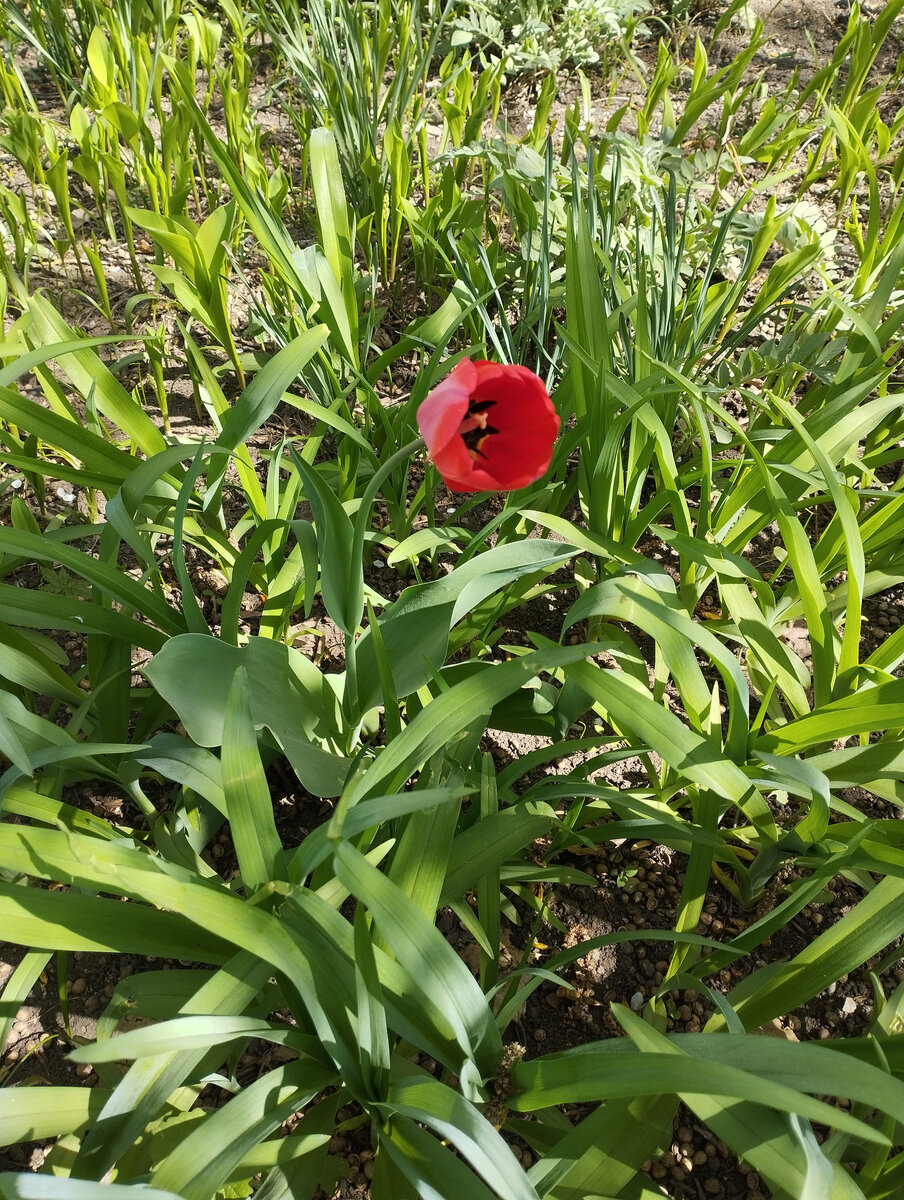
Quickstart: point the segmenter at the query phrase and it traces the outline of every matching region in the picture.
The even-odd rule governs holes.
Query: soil
[[[637,939],[594,950],[561,972],[561,985],[545,983],[532,993],[509,1033],[531,1053],[546,1053],[621,1034],[608,1006],[614,1002],[638,1009],[658,990],[668,966],[662,943],[643,939],[643,930],[671,928],[683,879],[684,856],[648,843],[610,842],[556,860],[590,876],[588,886],[555,887],[543,897],[549,919],[540,924],[523,902],[512,899],[519,920],[508,925],[501,971],[512,968],[524,956],[537,965],[584,940],[620,931],[636,931]],[[137,957],[77,954],[50,956],[40,979],[19,1011],[0,1063],[0,1081],[21,1085],[30,1082],[91,1087],[98,1079],[90,1067],[72,1065],[65,1055],[73,1043],[93,1039],[97,1018],[123,982],[137,972],[178,970],[185,964]],[[655,1190],[675,1200],[697,1200],[701,1197],[760,1200],[770,1194],[763,1183],[683,1108],[676,1118],[673,1143],[644,1167]],[[750,0],[749,12],[765,21],[770,38],[755,62],[773,91],[781,91],[796,71],[803,79],[830,56],[849,15],[845,0]],[[877,964],[868,963],[801,1009],[763,1031],[765,1035],[804,1040],[861,1035],[867,1027],[874,995],[867,973]],[[761,965],[793,956],[847,911],[860,894],[853,886],[837,880],[829,894],[809,907],[746,960],[722,970],[710,983],[724,990]],[[333,1137],[334,1188],[315,1200],[365,1199],[373,1156],[364,1130]],[[279,824],[289,845],[328,816],[332,805],[293,791],[289,780],[274,773],[271,783]],[[515,615],[500,641],[516,641],[526,628],[557,639],[570,594],[552,592]],[[864,649],[868,654],[904,621],[904,586],[865,602]],[[714,880],[702,914],[699,932],[718,938],[743,928],[752,918]],[[327,670],[341,670],[342,637],[324,613],[316,607],[298,644]],[[707,995],[676,989],[664,996],[669,1031],[699,1031],[713,1011]],[[171,391],[169,417],[173,432],[183,437],[210,431],[199,419],[187,381],[176,378]],[[500,768],[543,744],[545,739],[489,730],[485,743]],[[134,820],[121,797],[82,785],[70,801],[109,820]],[[134,289],[126,261],[117,261],[118,250],[107,241],[105,267],[114,307],[119,309]],[[0,1170],[35,1171],[43,1164],[47,1143],[0,1148]],[[63,313],[89,333],[107,333],[107,324],[69,290],[62,289]],[[474,945],[455,915],[444,909],[438,928],[474,968]],[[50,512],[83,504],[77,486],[51,481],[47,490]],[[747,34],[741,23],[723,35],[712,62],[727,62],[746,45]],[[266,1069],[272,1049],[252,1042],[239,1065],[245,1080]],[[904,815],[875,796],[853,791],[847,801],[885,818]],[[394,571],[374,563],[370,583],[385,596],[405,586]],[[0,942],[0,989],[4,986],[24,952],[14,945]],[[232,848],[225,834],[210,847],[209,862],[225,874],[233,864]],[[902,46],[900,27],[891,37],[874,70],[877,76],[892,69]],[[216,579],[207,578],[214,564],[194,563],[199,588],[215,606]],[[618,787],[633,784],[631,759],[607,770],[606,781]],[[887,993],[904,978],[904,960],[888,966],[881,979]],[[477,530],[493,515],[493,500],[467,514],[467,525]],[[83,644],[76,636],[62,640],[74,671],[82,664]],[[519,127],[515,88],[507,116],[514,131]],[[45,267],[46,279],[33,272],[33,282],[59,287],[59,280]],[[139,260],[153,262],[153,246],[139,242]],[[278,415],[261,440],[280,435]],[[640,57],[653,65],[656,50],[640,47]],[[281,120],[275,107],[266,119],[277,129]],[[224,1099],[211,1091],[203,1100],[213,1106]],[[532,1161],[529,1149],[520,1148],[525,1167]],[[247,614],[247,628],[254,628],[254,610]],[[862,5],[867,15],[881,6]]]

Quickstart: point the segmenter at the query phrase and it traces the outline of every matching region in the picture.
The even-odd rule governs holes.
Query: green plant
[[[490,48],[492,57],[498,57],[507,72],[518,72],[544,70],[554,72],[566,65],[596,64],[616,47],[628,58],[632,60],[631,44],[635,35],[641,37],[647,32],[640,20],[651,8],[645,0],[532,0],[528,3],[507,0],[473,7],[466,15],[459,15],[452,23],[452,43],[457,44],[466,39],[475,41],[482,49]]]

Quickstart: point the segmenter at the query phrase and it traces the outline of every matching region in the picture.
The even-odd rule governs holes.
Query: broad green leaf
[[[0,1177],[0,1194],[7,1200],[181,1200],[175,1193],[149,1187],[143,1184],[117,1184],[93,1182],[87,1180],[43,1175],[15,1174],[2,1173]]]
[[[95,1063],[132,1060],[189,1050],[205,1050],[237,1040],[261,1039],[274,1044],[290,1046],[301,1051],[317,1043],[297,1030],[251,1017],[209,1014],[211,1015],[177,1017],[137,1029],[131,1029],[101,1041],[78,1047],[67,1056],[74,1062]]]
[[[221,814],[227,815],[226,802],[223,790],[221,763],[219,758],[185,738],[175,734],[163,733],[150,739],[146,749],[136,755],[134,761],[160,773],[165,778],[176,781],[208,800]]]
[[[560,1054],[554,1054],[526,1063],[516,1064],[511,1071],[514,1091],[508,1105],[519,1112],[555,1105],[648,1095],[678,1094],[693,1108],[699,1095],[708,1105],[717,1098],[722,1105],[739,1100],[754,1105],[800,1115],[846,1131],[879,1145],[888,1142],[883,1134],[851,1116],[797,1090],[723,1062],[701,1062],[679,1053],[650,1051],[614,1054],[600,1053],[597,1043]]]
[[[339,735],[336,696],[319,671],[302,654],[270,639],[252,638],[241,648],[197,633],[170,640],[144,669],[152,684],[179,715],[190,736],[197,744],[209,747],[223,745],[227,698],[237,669],[244,668],[248,675],[251,711],[255,727],[268,727],[277,739],[305,786],[316,795],[333,796],[340,794],[349,763],[346,757],[323,748]]]
[[[0,881],[0,918],[8,941],[37,949],[121,953],[140,953],[174,959],[196,960],[223,963],[229,955],[229,945],[215,935],[201,930],[181,914],[136,906],[125,922],[121,903],[72,892],[66,893],[13,885]]]
[[[107,1096],[104,1090],[69,1087],[20,1087],[0,1089],[0,1135],[4,1146],[42,1138],[50,1138],[83,1131],[87,1126],[93,1124],[102,1108]]]
[[[447,746],[472,724],[476,714],[491,711],[494,705],[542,671],[550,671],[583,658],[590,648],[586,646],[571,646],[534,652],[518,659],[499,664],[490,672],[482,672],[478,677],[462,681],[430,702],[383,752],[373,765],[351,785],[348,795],[351,805],[374,793],[398,788],[435,753]]]
[[[246,895],[250,895],[271,880],[284,878],[286,874],[284,855],[275,823],[272,800],[260,756],[252,718],[248,672],[240,665],[234,673],[226,704],[221,758],[223,790],[239,866]]]
[[[493,593],[532,574],[551,571],[575,555],[575,547],[542,539],[526,539],[495,547],[469,560],[440,579],[408,588],[380,615],[380,632],[390,658],[398,697],[408,696],[429,681],[434,671],[443,665],[448,651],[450,630]],[[379,679],[375,651],[366,630],[357,643],[359,702],[364,710],[380,700]]]

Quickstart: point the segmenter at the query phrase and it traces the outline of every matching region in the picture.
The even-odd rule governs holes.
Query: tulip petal
[[[458,437],[459,426],[466,416],[476,375],[470,360],[462,360],[448,376],[424,399],[417,411],[417,422],[431,459],[435,462],[435,454]]]

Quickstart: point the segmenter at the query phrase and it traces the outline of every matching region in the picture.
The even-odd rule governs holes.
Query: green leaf
[[[0,1194],[7,1200],[181,1200],[175,1193],[149,1187],[144,1184],[116,1184],[92,1182],[87,1180],[39,1175],[1,1173],[0,1178]]]
[[[750,805],[767,830],[775,837],[775,828],[764,802],[738,765],[726,757],[702,736],[687,728],[680,719],[652,699],[648,692],[624,672],[600,669],[587,663],[576,663],[566,668],[566,673],[605,709],[610,719],[621,729],[630,730],[655,749],[679,775],[744,810]]]
[[[728,999],[748,1029],[758,1028],[779,1015],[791,1012],[818,994],[829,985],[860,966],[895,940],[904,926],[904,880],[888,877],[879,882],[856,906],[791,960],[775,969],[761,968],[728,993]],[[718,1028],[721,1019],[717,1016],[712,1018],[707,1028]]]
[[[587,1194],[621,1195],[624,1188],[638,1173],[645,1160],[653,1156],[658,1147],[669,1144],[678,1101],[672,1096],[645,1096],[625,1101],[611,1100],[600,1106],[562,1136],[528,1172],[528,1177],[544,1200],[583,1200]],[[526,1129],[524,1135],[530,1141],[530,1134]]]
[[[314,129],[311,134],[308,145],[312,183],[321,243],[326,263],[340,291],[341,301],[332,304],[333,316],[342,337],[345,355],[350,363],[358,365],[358,303],[355,286],[354,248],[348,218],[347,204],[334,136],[329,129]]]
[[[379,1133],[381,1149],[391,1158],[395,1167],[411,1184],[419,1200],[447,1200],[451,1197],[466,1197],[470,1200],[495,1200],[494,1195],[462,1162],[460,1158],[427,1133],[417,1124],[398,1114]]]
[[[177,1090],[204,1059],[205,1051],[188,1050],[137,1061],[131,1065],[114,1090],[98,1119],[94,1136],[81,1148],[75,1168],[84,1176],[102,1177],[133,1146],[147,1126],[160,1115],[166,1105],[171,1105]],[[195,993],[182,1003],[180,1012],[190,1015],[232,1015],[242,1013],[265,983],[270,973],[271,967],[249,952],[244,951],[231,956],[222,970],[200,975]],[[194,1093],[190,1090],[186,1104],[194,1103]]]
[[[160,597],[128,576],[119,568],[99,561],[91,556],[78,551],[51,536],[34,534],[18,530],[0,527],[0,551],[62,567],[99,588],[104,594],[128,609],[139,612],[165,633],[175,634],[185,631],[179,615]]]
[[[324,481],[319,471],[307,463],[292,449],[292,460],[303,481],[306,495],[313,510],[319,550],[322,599],[329,615],[347,636],[353,635],[361,623],[364,605],[364,585],[360,562],[354,560],[354,529],[350,519],[335,493]],[[366,711],[366,703],[359,711]]]
[[[264,1020],[242,1016],[209,1014],[176,1017],[141,1028],[127,1030],[104,1040],[78,1047],[69,1054],[70,1061],[88,1063],[117,1062],[198,1049],[205,1050],[237,1040],[261,1039],[274,1044],[287,1045],[300,1050],[317,1043],[294,1028],[276,1025]]]
[[[318,796],[339,795],[350,763],[343,755],[322,748],[339,735],[336,696],[319,671],[301,653],[267,638],[250,638],[242,648],[199,634],[187,634],[169,641],[143,670],[154,686],[179,715],[191,738],[199,745],[208,747],[223,745],[227,700],[237,669],[244,668],[248,676],[251,713],[255,727],[264,726],[272,731],[305,787]]]
[[[84,399],[92,394],[98,410],[131,438],[147,457],[163,450],[166,445],[162,434],[91,348],[83,344],[83,348],[59,355],[58,364]],[[45,297],[36,294],[29,297],[26,313],[29,320],[28,328],[46,347],[61,343],[73,343],[74,333]]]
[[[519,1112],[555,1105],[648,1095],[679,1094],[692,1109],[696,1107],[698,1096],[704,1098],[708,1109],[712,1101],[719,1100],[719,1107],[728,1107],[725,1102],[741,1100],[753,1105],[800,1115],[846,1131],[876,1144],[887,1144],[884,1134],[851,1116],[786,1085],[767,1080],[722,1061],[705,1063],[676,1052],[639,1051],[610,1053],[600,1049],[607,1043],[592,1043],[574,1050],[515,1065],[511,1074],[515,1090],[508,1105]]]
[[[387,1119],[392,1113],[400,1113],[431,1128],[445,1140],[454,1145],[467,1163],[477,1171],[494,1191],[510,1200],[538,1200],[537,1194],[511,1150],[482,1114],[462,1096],[438,1080],[416,1077],[394,1081],[381,1111]]]
[[[760,736],[754,744],[754,749],[783,754],[795,753],[854,735],[863,735],[886,729],[897,729],[904,726],[904,680],[894,680],[863,688],[859,691],[816,708],[809,714],[785,725],[781,725]]]
[[[44,695],[63,702],[80,704],[84,699],[83,693],[49,655],[36,637],[26,637],[0,622],[0,677],[33,693]],[[54,647],[52,642],[46,648]]]
[[[261,1141],[312,1100],[325,1088],[337,1082],[335,1071],[307,1059],[268,1072],[243,1089],[225,1105],[204,1118],[157,1166],[152,1177],[156,1185],[174,1192],[185,1200],[209,1200],[230,1176],[233,1168]]]
[[[0,882],[0,917],[9,940],[36,949],[120,953],[141,953],[173,959],[194,959],[215,963],[225,962],[229,955],[229,944],[212,934],[199,932],[195,924],[179,913],[136,907],[130,912],[128,922],[124,921],[122,904],[92,896],[25,887]]]
[[[298,378],[303,369],[323,344],[328,334],[326,326],[320,325],[306,331],[279,351],[254,378],[235,403],[224,420],[222,429],[215,443],[217,448],[230,452],[235,450],[267,421],[276,409],[288,387]]]
[[[462,564],[441,579],[407,588],[380,616],[380,632],[392,665],[397,697],[404,697],[422,687],[443,664],[448,651],[450,630],[493,593],[532,574],[551,571],[577,553],[572,545],[532,538],[496,546]],[[357,643],[356,652],[360,706],[364,710],[380,701],[380,684],[375,649],[366,630]]]
[[[70,1133],[79,1133],[95,1121],[103,1106],[108,1094],[105,1090],[70,1087],[22,1087],[0,1089],[0,1137],[4,1146],[10,1146],[20,1142],[61,1136]]]
[[[462,1070],[462,1085],[473,1093],[480,1087],[482,1075],[488,1074],[501,1052],[501,1042],[490,1011],[474,978],[449,944],[405,894],[347,843],[341,842],[335,847],[335,867],[337,876],[351,892],[369,908],[377,924],[378,931],[418,990],[424,992],[446,1022],[465,1058]]]
[[[234,673],[228,696],[224,718],[222,756],[222,782],[233,839],[246,895],[250,895],[271,880],[286,878],[285,858],[274,819],[273,803],[260,757],[252,717],[248,673],[241,665]]]
[[[360,1046],[362,1075],[368,1087],[368,1096],[376,1101],[385,1098],[391,1054],[381,985],[375,958],[371,929],[363,906],[356,907],[354,925],[355,969],[358,1037]]]

